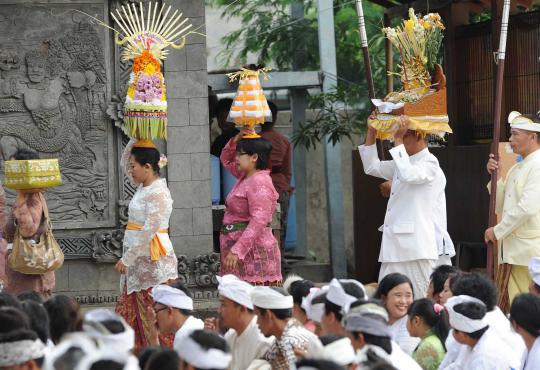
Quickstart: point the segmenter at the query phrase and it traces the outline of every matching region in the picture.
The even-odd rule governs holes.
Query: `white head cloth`
[[[232,359],[232,355],[230,354],[215,348],[205,349],[198,344],[189,334],[181,337],[174,349],[182,360],[190,364],[192,367],[200,369],[227,369]]]
[[[263,286],[254,287],[251,293],[251,300],[254,306],[259,307],[265,309],[291,309],[293,306],[293,297],[289,295],[284,295],[277,291],[269,287]]]
[[[6,342],[0,343],[0,367],[9,367],[22,364],[28,361],[44,357],[45,355],[45,345],[38,339],[33,340],[31,339],[26,339],[10,342]]]
[[[328,293],[326,297],[327,300],[341,307],[344,313],[348,311],[350,304],[359,299],[353,296],[346,293],[341,283],[352,283],[358,286],[363,292],[365,298],[367,295],[364,286],[359,282],[355,280],[351,279],[342,279],[338,280],[334,278],[330,283]]]
[[[524,116],[520,113],[516,111],[512,111],[508,117],[508,122],[511,128],[515,128],[530,131],[536,132],[540,132],[540,123],[535,122],[529,118]]]
[[[176,308],[181,309],[189,310],[193,310],[193,300],[188,296],[181,290],[163,284],[155,286],[152,290],[152,294],[154,301],[167,306]]]
[[[318,287],[311,288],[309,294],[305,297],[303,297],[301,306],[306,312],[308,319],[312,320],[319,323],[321,322],[322,316],[324,313],[324,302],[313,304],[313,300],[318,297],[327,293],[330,286],[326,285],[321,288],[316,288]]]
[[[323,350],[319,358],[327,360],[332,361],[342,366],[347,366],[355,362],[356,355],[350,339],[346,337],[344,337],[326,345]]]
[[[481,319],[472,319],[465,316],[455,311],[454,307],[462,303],[475,303],[481,305],[485,307],[484,303],[476,298],[465,295],[451,297],[446,303],[445,306],[448,312],[450,325],[455,329],[467,333],[472,333],[488,326],[488,323],[485,316]]]
[[[123,318],[112,311],[107,309],[94,309],[85,314],[83,329],[89,336],[97,341],[102,348],[107,348],[113,351],[120,351],[129,352],[135,347],[135,334],[133,329],[127,324]],[[100,324],[104,321],[116,321],[121,323],[124,328],[123,332],[114,334],[109,332],[105,327]]]
[[[528,268],[531,276],[535,284],[540,285],[540,257],[533,257],[531,261]]]
[[[76,332],[67,334],[60,343],[53,348],[49,355],[46,355],[43,370],[56,370],[55,362],[67,352],[70,348],[79,348],[83,353],[83,358],[94,353],[98,350],[95,343],[86,333],[80,332]],[[64,365],[66,366],[77,365],[72,363],[71,363],[68,365]]]
[[[221,277],[217,275],[217,279],[219,283],[218,290],[220,295],[229,299],[235,302],[252,310],[253,306],[250,295],[253,289],[253,286],[246,282],[239,279],[234,275],[227,274]]]
[[[358,351],[356,359],[357,363],[361,366],[358,368],[362,368],[364,362],[370,362],[368,355],[369,352],[373,352],[380,358],[391,364],[392,363],[391,359],[391,355],[386,352],[385,350],[378,346],[370,344],[366,344],[363,348]]]
[[[99,361],[108,360],[114,361],[123,364],[123,370],[140,370],[139,364],[137,358],[133,355],[129,353],[119,353],[112,350],[102,349],[85,356],[81,361],[75,368],[75,370],[90,370],[93,364]]]

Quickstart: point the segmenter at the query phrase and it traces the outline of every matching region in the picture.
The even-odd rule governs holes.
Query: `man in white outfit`
[[[489,329],[490,323],[486,316],[487,309],[483,302],[475,298],[464,295],[458,295],[450,298],[445,304],[449,317],[449,323],[453,330],[452,334],[456,341],[462,345],[466,346],[469,350],[460,367],[452,367],[452,369],[489,370],[507,370],[519,368],[512,361],[512,355],[513,349],[499,337],[496,333]]]
[[[424,297],[429,285],[429,276],[437,265],[440,255],[443,263],[450,263],[449,259],[455,254],[452,242],[446,231],[446,202],[444,192],[446,180],[436,157],[429,152],[426,138],[420,136],[414,131],[408,130],[409,118],[402,115],[399,128],[394,135],[394,148],[389,151],[393,160],[385,161],[379,160],[375,143],[376,139],[376,130],[369,125],[365,144],[358,147],[366,174],[392,181],[391,191],[386,212],[384,224],[381,228],[383,235],[379,260],[382,264],[379,275],[379,281],[389,273],[398,272],[407,276],[412,280],[415,298]]]
[[[251,292],[253,288],[249,283],[239,280],[235,275],[225,275],[222,277],[218,277],[219,284],[218,289],[220,296],[219,318],[221,326],[227,327],[229,330],[225,333],[224,338],[230,347],[232,356],[232,360],[229,366],[229,370],[243,370],[248,369],[253,365],[254,361],[263,357],[274,341],[274,337],[266,338],[261,332],[257,323],[257,318],[253,312],[253,304],[250,297]],[[269,363],[266,368],[270,369]],[[260,365],[256,368],[261,369]]]

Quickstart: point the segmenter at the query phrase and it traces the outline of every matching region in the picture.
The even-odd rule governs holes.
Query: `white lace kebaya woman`
[[[123,152],[121,164],[131,181],[139,185],[129,205],[127,225],[123,243],[123,255],[114,268],[121,274],[121,295],[115,310],[133,327],[135,334],[135,352],[150,344],[150,338],[153,334],[154,324],[153,300],[150,294],[152,288],[157,285],[166,283],[178,277],[177,266],[177,260],[168,234],[169,220],[172,210],[173,201],[165,180],[159,177],[160,163],[165,162],[151,141],[137,141],[131,140]],[[172,347],[172,336],[160,336],[161,345]]]

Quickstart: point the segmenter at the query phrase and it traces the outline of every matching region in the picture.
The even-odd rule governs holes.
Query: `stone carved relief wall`
[[[57,228],[71,229],[114,226],[116,222],[115,209],[115,192],[109,180],[114,174],[112,151],[111,120],[105,113],[108,103],[110,80],[107,67],[108,34],[102,27],[89,23],[87,17],[74,11],[75,8],[102,18],[108,9],[103,1],[95,0],[95,4],[70,5],[65,3],[2,5],[0,16],[0,155],[2,160],[9,159],[18,148],[29,148],[35,150],[44,158],[59,158],[64,184],[46,192],[52,218]],[[62,239],[61,243],[69,253],[73,248],[76,255],[82,253],[85,244]],[[8,191],[8,198],[15,193]]]
[[[212,253],[210,254],[202,254],[189,261],[185,255],[178,255],[178,266],[179,280],[188,286],[196,301],[212,301],[215,303],[218,297],[218,293],[216,289],[217,283],[217,277],[220,267],[220,261],[219,254]],[[121,248],[119,254],[115,248],[118,244],[114,241],[114,233],[104,237],[100,237],[96,243],[102,246],[95,256],[95,258],[101,258],[100,262],[116,262],[121,255]],[[97,295],[75,295],[75,299],[81,304],[92,305],[115,304],[118,299],[118,293],[108,293]],[[106,252],[102,255],[99,253]]]

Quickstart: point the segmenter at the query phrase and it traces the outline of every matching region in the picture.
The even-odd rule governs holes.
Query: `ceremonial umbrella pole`
[[[499,49],[495,56],[495,60],[497,65],[496,88],[494,106],[494,124],[493,131],[492,152],[496,161],[500,161],[498,151],[499,144],[503,89],[504,75],[505,57],[509,15],[510,5],[510,0],[504,0],[500,34]],[[497,222],[495,211],[496,207],[497,177],[497,169],[491,173],[491,180],[488,227],[494,227]],[[494,279],[494,256],[493,250],[496,246],[495,243],[488,242],[487,249],[487,273],[490,278]]]
[[[368,43],[365,25],[365,20],[363,11],[362,0],[356,0],[356,7],[358,16],[359,30],[365,68],[366,78],[368,85],[368,92],[370,100],[375,98],[374,85],[371,66],[369,55]]]
[[[358,16],[359,30],[360,37],[365,69],[366,78],[368,86],[368,93],[370,100],[375,98],[375,94],[373,78],[371,65],[369,56],[369,52],[367,36],[365,25],[365,20],[363,10],[362,0],[356,0],[356,7]],[[380,145],[382,159],[385,159],[384,149],[381,142],[377,140]]]

